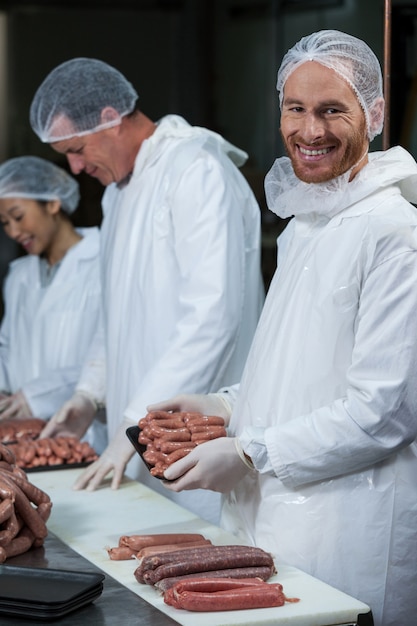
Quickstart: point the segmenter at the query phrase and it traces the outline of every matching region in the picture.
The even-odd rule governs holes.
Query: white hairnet
[[[43,142],[49,143],[96,132],[120,124],[122,117],[132,112],[139,96],[134,88],[119,71],[102,61],[89,58],[75,58],[61,64],[49,73],[36,92],[30,108],[30,122],[33,130]],[[113,110],[102,113],[107,107]]]
[[[62,209],[69,214],[73,213],[78,205],[80,195],[78,182],[64,170],[51,162],[35,156],[24,156],[8,160],[0,165],[0,198],[23,198],[43,201],[60,200]]]
[[[277,85],[281,106],[283,97],[283,90],[286,81],[293,71],[302,64],[308,61],[315,61],[335,71],[350,85],[357,97],[365,115],[369,141],[382,132],[384,117],[383,85],[381,69],[377,57],[365,42],[355,37],[336,30],[323,30],[304,37],[289,50],[284,57],[278,72]]]

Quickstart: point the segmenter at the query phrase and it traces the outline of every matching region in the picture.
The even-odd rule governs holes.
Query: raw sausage
[[[285,603],[285,597],[280,584],[274,584],[264,583],[261,585],[254,585],[237,589],[209,593],[185,591],[184,593],[174,595],[175,599],[174,607],[192,611],[206,612],[217,611],[237,610],[283,606]]]
[[[186,542],[204,540],[206,539],[202,534],[194,533],[158,533],[160,534],[126,535],[119,538],[119,546],[126,546],[137,552],[147,546],[156,546],[171,543],[180,544]]]
[[[247,578],[258,578],[266,582],[275,572],[275,569],[268,566],[260,566],[258,567],[236,568],[212,571],[208,572],[204,571],[176,577],[165,578],[155,583],[155,587],[162,592],[173,586],[175,583],[189,579],[202,578],[206,578],[208,575],[211,578],[215,577],[240,579],[243,580]]]

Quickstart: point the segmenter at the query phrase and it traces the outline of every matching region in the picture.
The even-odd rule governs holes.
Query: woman
[[[72,396],[85,356],[98,322],[100,294],[100,281],[98,261],[99,247],[99,228],[75,229],[70,219],[79,202],[79,184],[63,169],[39,157],[25,156],[8,160],[0,166],[0,220],[6,234],[22,246],[27,254],[11,262],[4,286],[4,301],[5,311],[0,330],[0,389],[5,396],[0,399],[0,419],[27,417],[32,416],[48,419]],[[95,423],[95,427],[100,433],[105,427]]]

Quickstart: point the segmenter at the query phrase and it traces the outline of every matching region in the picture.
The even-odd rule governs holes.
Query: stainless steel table
[[[0,614],[0,626],[21,626],[25,623],[29,626],[45,626],[45,623],[56,624],[60,626],[172,626],[178,623],[126,588],[106,573],[105,577],[102,595],[93,602],[56,620],[40,621],[36,619],[25,619],[21,617],[10,617]],[[8,560],[5,565],[10,565],[26,567],[36,567],[87,572],[104,572],[70,548],[50,532],[43,547],[32,550],[24,554]]]

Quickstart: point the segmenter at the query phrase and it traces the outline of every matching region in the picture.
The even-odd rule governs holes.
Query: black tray
[[[137,426],[127,427],[126,434],[133,445],[136,451],[139,455],[149,471],[154,467],[144,459],[143,455],[147,448],[147,445],[141,444],[138,440],[141,429]],[[167,482],[171,482],[169,480],[163,477],[159,476],[152,476],[159,480],[163,480]]]
[[[149,471],[154,467],[146,461],[143,456],[144,452],[146,451],[147,447],[146,445],[140,443],[138,439],[140,434],[141,430],[138,426],[127,427],[126,434],[133,445],[136,451],[139,455]],[[154,477],[158,479],[162,479],[162,477],[156,476]]]
[[[21,468],[25,473],[29,473],[58,470],[67,469],[85,468],[95,461],[85,461],[83,462],[73,463],[69,463],[54,465],[43,465],[35,467],[25,468],[26,467]]]
[[[6,615],[29,619],[35,619],[44,621],[49,620],[55,620],[91,603],[99,597],[102,593],[103,585],[101,585],[87,594],[83,594],[78,598],[71,602],[56,606],[51,607],[47,605],[34,606],[36,605],[23,606],[19,604],[7,603],[0,603],[0,615]]]
[[[97,597],[101,593],[103,586],[104,574],[64,570],[0,565],[0,606],[6,606],[10,608],[13,604],[16,608],[49,610],[66,608],[85,600],[91,601],[91,596]]]

